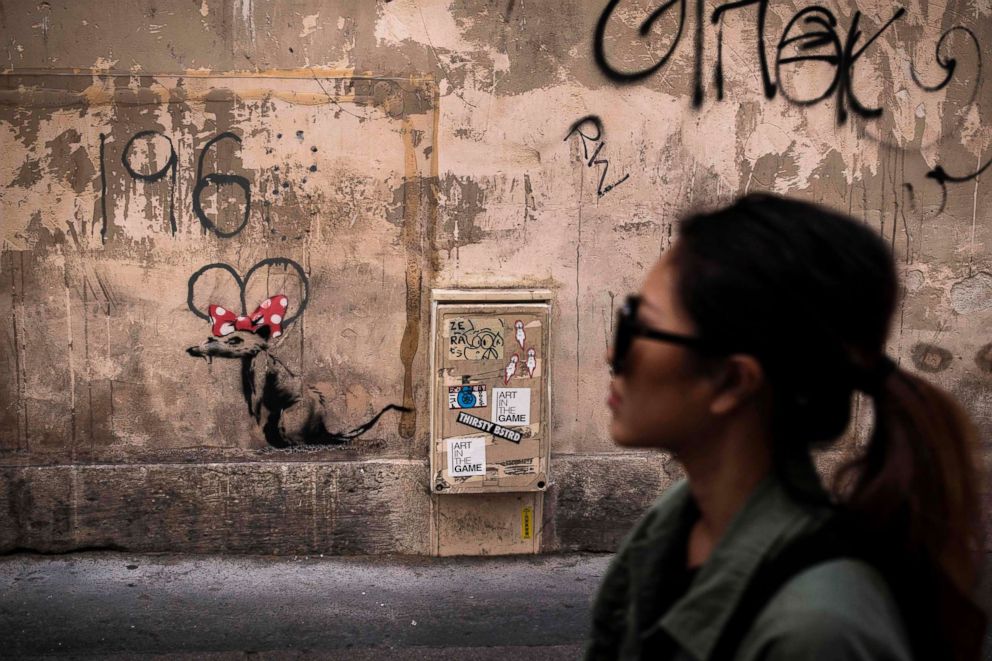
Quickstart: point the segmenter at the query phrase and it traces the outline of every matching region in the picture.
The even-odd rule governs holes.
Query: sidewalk
[[[611,556],[584,554],[492,558],[196,556],[82,553],[61,556],[15,555],[0,558],[0,656],[7,658],[44,657],[60,658],[93,657],[117,659],[337,659],[386,661],[391,659],[482,660],[573,659],[579,657],[587,630],[589,603]]]

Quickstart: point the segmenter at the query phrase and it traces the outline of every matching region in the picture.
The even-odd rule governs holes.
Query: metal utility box
[[[435,494],[531,492],[545,491],[548,483],[550,446],[550,368],[548,357],[550,345],[550,290],[457,290],[445,289],[432,292],[431,467],[431,488]]]

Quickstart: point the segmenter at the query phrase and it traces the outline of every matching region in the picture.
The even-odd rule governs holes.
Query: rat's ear
[[[271,328],[267,325],[262,325],[254,332],[258,335],[264,340],[267,341],[270,339],[271,332]]]

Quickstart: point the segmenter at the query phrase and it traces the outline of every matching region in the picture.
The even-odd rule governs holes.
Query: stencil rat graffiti
[[[267,298],[251,315],[236,315],[219,306],[210,305],[210,313],[213,336],[202,343],[187,349],[188,355],[205,358],[209,363],[214,358],[237,359],[241,361],[243,393],[250,414],[262,430],[268,443],[274,447],[344,444],[369,431],[388,410],[409,411],[405,407],[389,404],[366,422],[346,432],[332,432],[327,427],[328,404],[321,392],[307,384],[278,358],[269,353],[270,342],[283,333],[282,321],[288,301],[284,295]]]

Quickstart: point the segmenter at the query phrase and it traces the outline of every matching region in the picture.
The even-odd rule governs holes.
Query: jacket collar
[[[804,507],[788,496],[778,479],[770,476],[757,487],[733,521],[688,590],[644,635],[648,635],[657,628],[661,628],[687,652],[697,659],[708,659],[751,579],[763,561],[779,552],[788,542],[809,529],[819,517],[815,511]],[[638,566],[636,555],[657,554],[657,560],[670,556],[674,544],[685,544],[687,537],[686,523],[695,507],[687,484],[680,484],[678,492],[665,502],[656,523],[634,551],[632,566]]]

